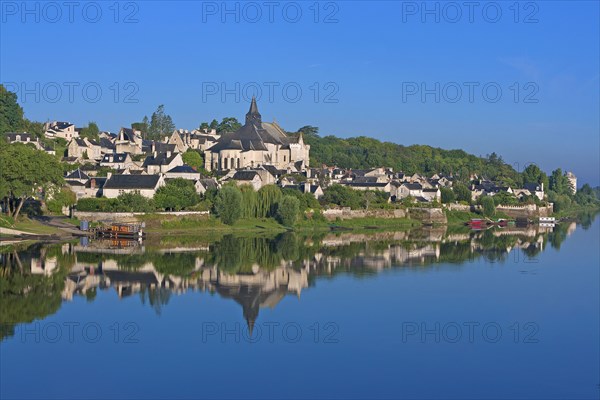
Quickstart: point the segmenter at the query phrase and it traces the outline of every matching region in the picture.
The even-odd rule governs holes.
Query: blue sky
[[[230,115],[242,120],[256,86],[260,88],[259,108],[265,120],[275,119],[288,131],[307,125],[318,126],[322,135],[331,134],[343,137],[365,135],[402,144],[425,144],[446,148],[461,148],[480,156],[496,151],[518,169],[533,161],[548,171],[557,167],[574,171],[581,181],[600,185],[600,53],[600,11],[598,2],[519,2],[481,2],[471,10],[461,2],[319,2],[277,2],[271,7],[268,2],[161,2],[157,1],[119,2],[75,2],[71,9],[62,2],[6,2],[1,3],[0,82],[18,92],[28,118],[36,120],[68,120],[79,125],[95,120],[103,130],[115,131],[150,114],[162,103],[179,128],[193,129],[201,122]]]

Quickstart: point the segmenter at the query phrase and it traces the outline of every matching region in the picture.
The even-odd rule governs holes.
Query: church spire
[[[253,96],[252,99],[249,111],[246,115],[246,124],[252,123],[256,123],[260,124],[262,122],[261,119],[261,114],[259,113],[257,105],[255,96]]]

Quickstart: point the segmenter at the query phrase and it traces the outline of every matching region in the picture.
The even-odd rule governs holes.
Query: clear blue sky
[[[26,98],[19,92],[27,117],[34,120],[68,120],[79,125],[95,120],[103,130],[115,131],[150,114],[162,103],[179,128],[195,129],[201,121],[230,116],[242,119],[248,107],[242,88],[251,96],[253,81],[263,89],[258,105],[266,121],[274,118],[288,131],[307,125],[318,126],[322,135],[331,134],[343,137],[366,135],[403,144],[426,144],[447,148],[461,148],[480,156],[496,151],[517,168],[534,161],[548,172],[556,167],[574,171],[582,181],[600,185],[600,79],[600,17],[599,2],[520,2],[517,14],[513,2],[482,2],[471,11],[461,2],[429,2],[425,6],[434,13],[426,14],[422,2],[320,2],[316,17],[314,2],[280,2],[271,9],[267,3],[227,3],[229,15],[220,2],[120,2],[117,15],[113,2],[79,3],[71,10],[62,3],[28,2],[26,11],[20,2],[2,2],[0,80],[12,89],[15,83],[32,91]],[[421,85],[434,90],[439,82],[439,103],[433,92],[421,98]],[[86,101],[82,89],[87,83],[88,99],[95,99],[97,86],[103,93],[97,102]],[[221,83],[234,92],[237,82],[241,90],[221,98]],[[69,82],[78,83],[69,99]],[[492,103],[499,87],[503,97]],[[473,85],[473,98],[470,102],[468,85]],[[294,102],[298,86],[303,94]],[[456,86],[461,88],[461,97],[457,99]],[[274,88],[269,100],[269,84]]]

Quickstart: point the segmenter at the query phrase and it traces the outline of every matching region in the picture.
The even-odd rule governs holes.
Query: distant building
[[[573,173],[569,171],[565,175],[568,180],[571,187],[572,192],[574,195],[577,191],[577,178]]]

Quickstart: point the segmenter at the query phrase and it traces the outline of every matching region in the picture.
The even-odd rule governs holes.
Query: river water
[[[405,232],[282,234],[277,236],[200,238],[189,236],[150,238],[145,243],[85,241],[54,244],[35,243],[0,247],[0,379],[1,398],[332,398],[598,398],[600,385],[600,297],[599,251],[600,225],[592,216],[580,223],[562,223],[553,228],[527,227],[480,231],[438,228]]]

